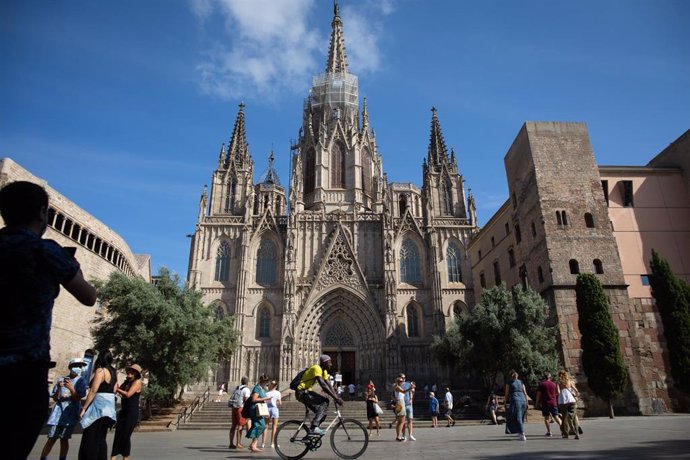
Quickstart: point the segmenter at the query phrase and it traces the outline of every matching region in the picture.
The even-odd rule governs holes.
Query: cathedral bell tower
[[[338,3],[334,7],[334,14],[327,61],[324,73],[314,77],[309,95],[304,102],[303,122],[292,163],[293,165],[290,203],[293,210],[324,210],[328,213],[337,210],[350,212],[355,209],[374,210],[382,206],[382,170],[381,159],[377,151],[374,134],[369,124],[368,111],[365,100],[360,122],[360,114],[357,75],[349,74],[343,34],[343,25],[340,15]]]
[[[467,218],[463,180],[460,174],[454,150],[452,148],[449,156],[445,143],[438,118],[436,107],[432,107],[432,116],[430,138],[427,156],[423,164],[423,196],[426,218],[430,221],[434,218],[452,217],[457,218]]]
[[[222,145],[220,150],[217,168],[213,173],[210,202],[209,215],[227,215],[244,216],[251,212],[254,199],[253,180],[253,163],[246,138],[244,104],[240,103],[239,110],[228,146]]]

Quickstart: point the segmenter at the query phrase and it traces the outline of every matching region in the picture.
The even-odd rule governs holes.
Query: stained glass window
[[[231,253],[230,246],[227,241],[222,241],[219,246],[217,251],[215,273],[215,281],[228,281],[229,279],[230,257]]]
[[[447,251],[447,257],[448,279],[449,282],[462,282],[461,268],[460,257],[460,250],[455,243],[449,243]]]
[[[401,276],[401,281],[410,284],[417,284],[421,283],[420,260],[418,247],[409,239],[405,239],[402,245],[400,252],[401,268],[400,266]]]
[[[268,308],[262,307],[259,314],[258,335],[261,338],[266,338],[270,337],[270,313]]]
[[[276,271],[277,257],[275,244],[270,239],[264,238],[262,240],[257,253],[256,278],[256,283],[263,285],[273,285],[276,281]]]

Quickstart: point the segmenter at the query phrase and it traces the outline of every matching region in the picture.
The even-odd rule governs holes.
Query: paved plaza
[[[504,426],[478,425],[431,429],[420,421],[420,428],[415,431],[417,442],[395,442],[394,430],[383,429],[380,436],[371,438],[368,449],[362,458],[379,460],[404,458],[417,459],[482,459],[503,458],[542,459],[690,459],[690,415],[669,415],[650,417],[620,417],[613,420],[606,418],[585,419],[582,424],[585,433],[580,440],[562,439],[554,433],[552,438],[544,437],[544,424],[532,423],[527,424],[527,441],[523,442],[503,433]],[[178,431],[174,432],[138,433],[133,434],[132,459],[191,459],[195,460],[212,459],[246,459],[279,458],[272,450],[267,448],[263,454],[251,454],[245,450],[231,451],[227,448],[227,431]],[[304,459],[328,459],[337,458],[326,441],[319,451],[308,453]],[[68,459],[76,459],[81,435],[74,435]],[[46,437],[40,436],[30,458],[37,459]],[[50,458],[58,458],[56,446]],[[107,438],[110,447],[112,440],[112,432]]]

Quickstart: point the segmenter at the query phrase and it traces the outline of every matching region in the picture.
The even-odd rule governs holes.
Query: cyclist
[[[310,433],[323,436],[326,432],[318,426],[326,419],[329,402],[327,398],[311,390],[312,387],[318,383],[325,393],[332,397],[337,404],[342,405],[343,401],[336,393],[329,382],[328,373],[332,366],[332,362],[330,356],[324,354],[320,356],[319,363],[314,365],[306,370],[303,375],[297,388],[296,395],[297,400],[301,402],[310,410],[315,413],[310,428]]]

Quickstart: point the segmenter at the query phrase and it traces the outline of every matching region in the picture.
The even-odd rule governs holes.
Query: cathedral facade
[[[428,350],[434,335],[442,334],[453,316],[474,303],[468,247],[477,229],[474,199],[465,192],[455,153],[447,149],[436,109],[432,109],[429,145],[422,167],[423,185],[388,182],[369,117],[366,99],[360,104],[357,76],[348,71],[342,23],[336,4],[325,72],[314,77],[312,87],[305,102],[301,129],[291,152],[291,173],[288,190],[283,187],[273,167],[272,151],[268,169],[255,184],[253,162],[246,138],[244,105],[240,105],[229,145],[221,147],[211,186],[202,193],[196,230],[191,242],[188,284],[203,293],[205,303],[215,303],[219,314],[232,315],[242,338],[240,347],[230,360],[221,364],[216,380],[234,382],[246,374],[253,382],[262,372],[288,382],[298,370],[316,362],[320,353],[330,354],[345,383],[372,379],[380,385],[402,370],[419,381],[442,381],[449,378],[448,371],[430,359]]]

